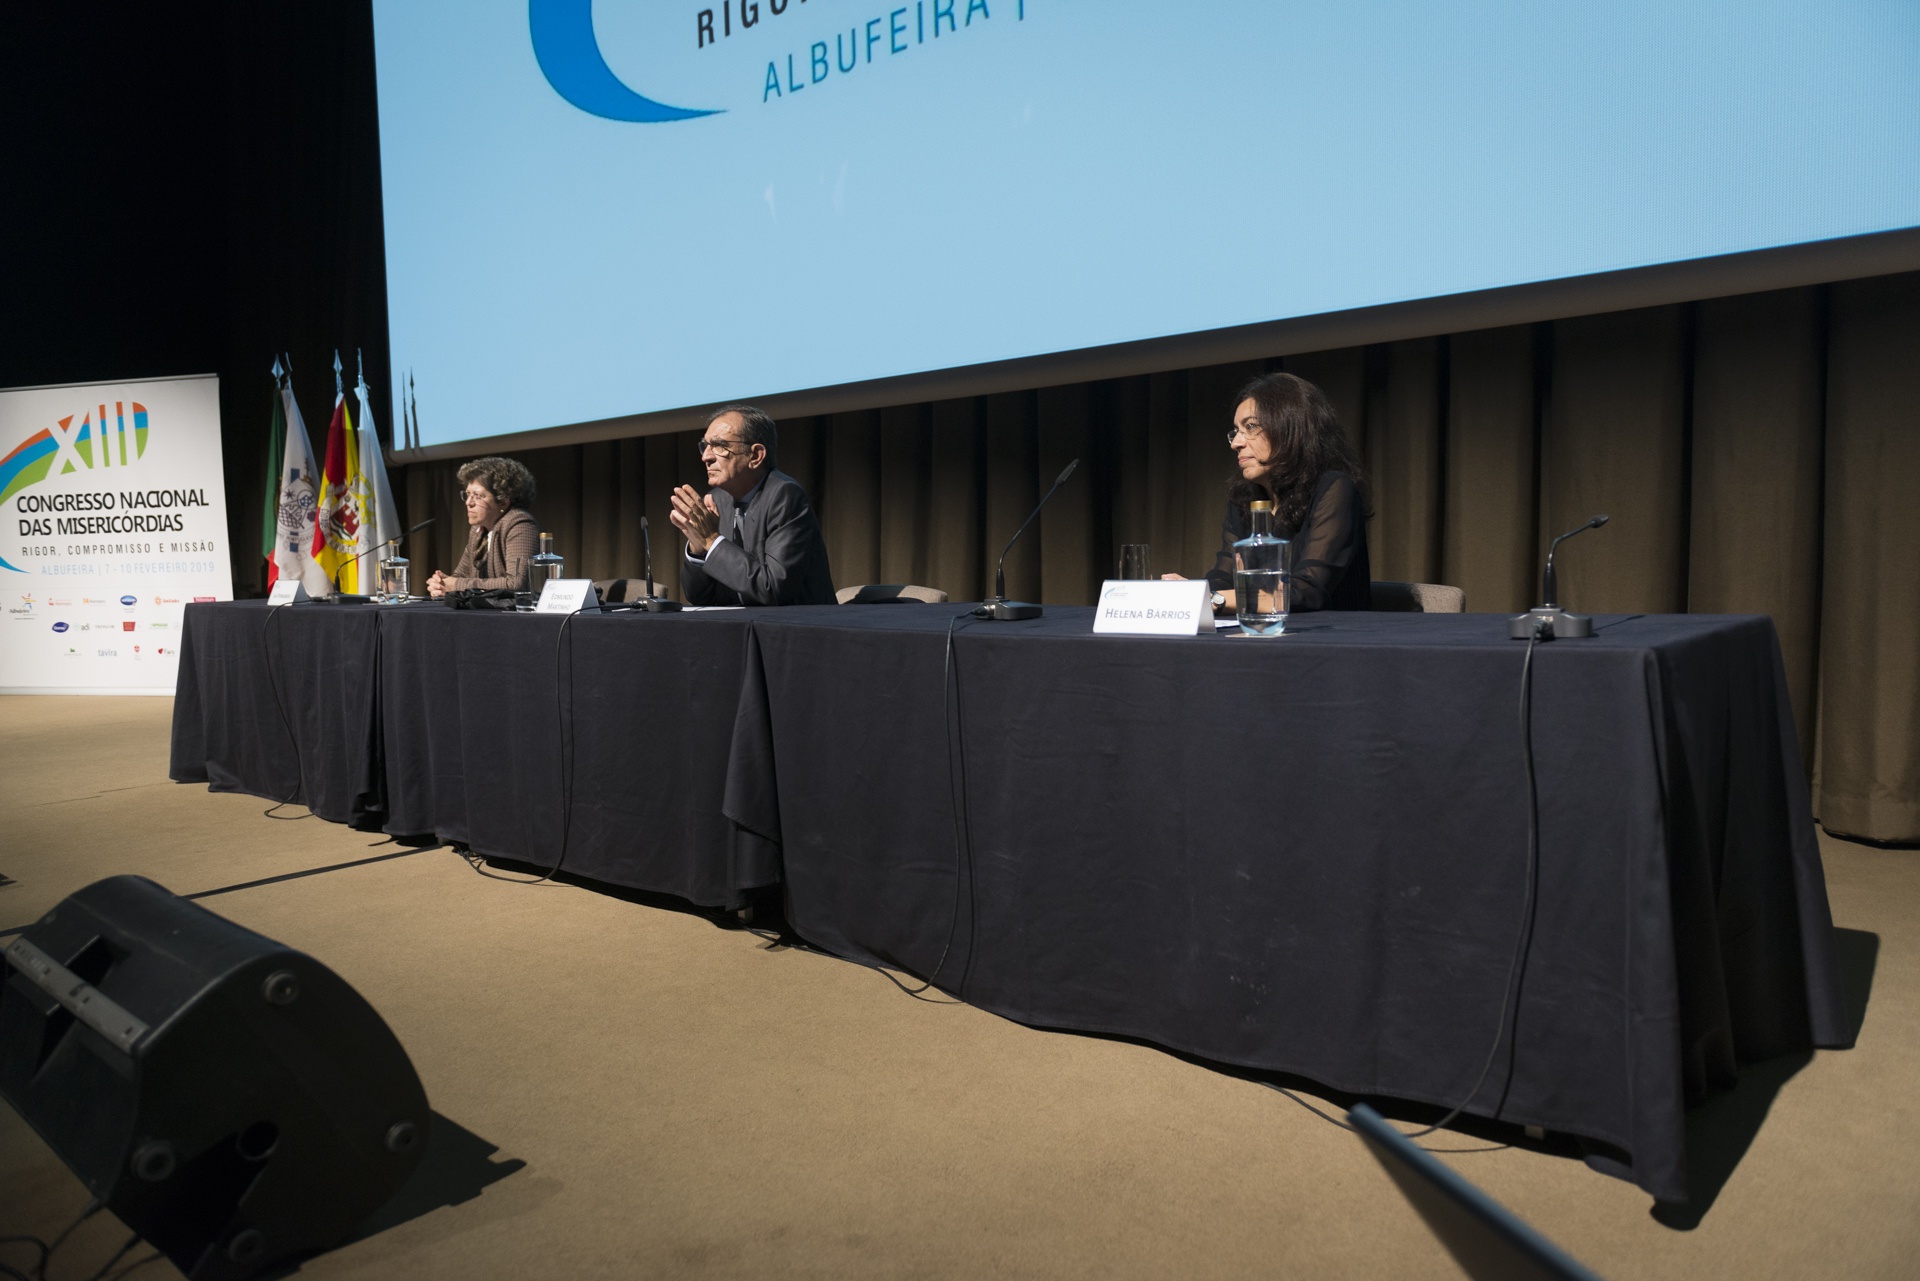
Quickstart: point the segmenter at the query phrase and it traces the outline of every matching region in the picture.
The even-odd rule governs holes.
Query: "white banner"
[[[233,598],[223,478],[217,377],[208,376],[0,391],[0,682],[0,693],[172,693],[175,685],[185,603]]]

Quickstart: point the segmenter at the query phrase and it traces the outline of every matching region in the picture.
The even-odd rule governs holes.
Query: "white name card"
[[[545,581],[534,612],[568,614],[599,605],[597,596],[591,579],[550,579]]]
[[[268,600],[270,605],[276,606],[286,605],[310,599],[301,580],[297,578],[278,578],[272,586]]]
[[[1201,635],[1213,631],[1210,583],[1204,580],[1107,580],[1103,585],[1092,631],[1101,634],[1164,635]]]

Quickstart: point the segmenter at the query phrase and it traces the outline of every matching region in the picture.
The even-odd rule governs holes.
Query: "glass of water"
[[[409,596],[410,563],[406,558],[396,555],[383,560],[379,563],[380,579],[380,598],[388,603],[405,602]]]
[[[1149,580],[1153,577],[1150,554],[1150,546],[1146,544],[1124,544],[1121,548],[1118,576],[1120,580]]]

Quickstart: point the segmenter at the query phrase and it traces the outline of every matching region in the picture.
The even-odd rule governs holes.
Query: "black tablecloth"
[[[1345,1091],[1454,1105],[1472,1085],[1494,1036],[1522,913],[1528,798],[1517,712],[1524,649],[1499,617],[1322,613],[1280,639],[1094,637],[1088,609],[1058,608],[1022,624],[962,623],[953,644],[956,726],[950,738],[942,686],[949,607],[866,609],[792,609],[758,615],[733,749],[727,813],[781,848],[794,928],[825,948],[931,976],[972,1003],[1033,1024],[1135,1036],[1221,1061],[1297,1074]],[[1535,651],[1533,732],[1540,800],[1539,888],[1516,1028],[1469,1110],[1584,1137],[1594,1160],[1668,1202],[1685,1199],[1684,1103],[1746,1061],[1846,1038],[1824,884],[1772,626],[1765,618],[1663,616],[1601,619],[1596,639],[1543,644]],[[955,846],[949,744],[960,744],[971,849]]]
[[[773,847],[729,824],[720,810],[734,719],[741,685],[749,611],[572,616],[562,635],[562,616],[462,611],[420,604],[386,611],[382,620],[383,740],[389,802],[388,831],[460,841],[478,852],[550,868],[561,856],[564,757],[572,772],[564,868],[584,876],[714,906],[739,907],[748,889],[778,883]]]
[[[271,609],[264,601],[189,604],[185,610],[172,733],[170,777],[181,782],[207,782],[212,790],[249,793],[276,801],[303,804],[325,819],[377,830],[384,820],[384,793],[378,741],[377,668],[379,607],[312,602]]]

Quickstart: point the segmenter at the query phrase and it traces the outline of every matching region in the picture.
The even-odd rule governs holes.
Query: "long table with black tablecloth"
[[[1285,637],[1124,638],[1091,634],[1089,609],[1053,607],[1032,622],[952,624],[961,606],[772,610],[755,616],[727,789],[728,815],[780,848],[793,929],[821,947],[925,975],[969,1002],[1031,1024],[1137,1037],[1227,1063],[1299,1075],[1347,1092],[1450,1106],[1467,1098],[1499,1029],[1527,894],[1529,792],[1518,707],[1526,649],[1495,615],[1331,614],[1298,617]],[[1516,1016],[1467,1110],[1582,1138],[1590,1161],[1671,1202],[1686,1198],[1684,1107],[1747,1061],[1847,1039],[1822,871],[1773,630],[1767,618],[1645,616],[1601,619],[1594,639],[1540,644],[1532,656],[1532,746],[1538,789],[1538,882]]]
[[[1327,614],[1299,618],[1284,638],[1093,636],[1089,610],[1057,607],[1026,623],[976,623],[958,606],[829,607],[561,618],[400,606],[189,606],[175,714],[173,777],[310,804],[327,817],[451,840],[541,868],[563,863],[584,876],[724,907],[784,878],[793,928],[819,947],[926,975],[974,1004],[1038,1025],[1134,1036],[1227,1063],[1300,1075],[1343,1091],[1449,1106],[1464,1100],[1492,1046],[1522,921],[1528,863],[1528,780],[1518,713],[1525,651],[1496,616]],[[1520,975],[1518,1014],[1468,1110],[1583,1138],[1591,1161],[1670,1201],[1685,1197],[1684,1106],[1748,1061],[1847,1039],[1819,858],[1771,624],[1761,617],[1603,618],[1596,638],[1539,645],[1532,658],[1532,731],[1539,811],[1538,893]]]
[[[172,730],[169,777],[179,782],[206,782],[213,791],[238,792],[305,807],[327,819],[369,829],[379,829],[385,820],[384,779],[379,753],[376,682],[364,677],[376,667],[380,612],[375,606],[320,603],[273,607],[262,601],[189,604],[185,607]]]

